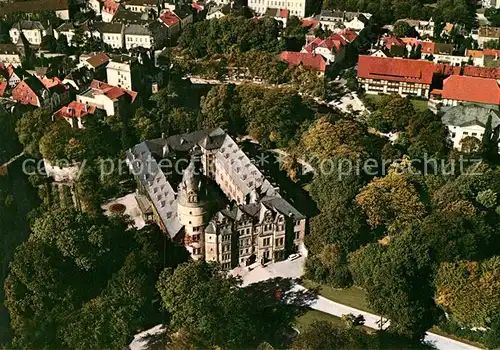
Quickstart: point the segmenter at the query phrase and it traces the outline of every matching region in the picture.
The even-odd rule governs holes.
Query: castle
[[[126,160],[130,170],[137,180],[136,200],[146,222],[154,222],[174,240],[183,242],[193,259],[219,262],[224,269],[249,265],[255,262],[277,261],[283,259],[292,252],[302,251],[306,226],[306,217],[280,195],[279,189],[266,179],[262,173],[229,135],[219,128],[145,141],[128,150]],[[221,191],[232,204],[222,207],[217,199]],[[179,164],[188,165],[182,170],[178,169]]]

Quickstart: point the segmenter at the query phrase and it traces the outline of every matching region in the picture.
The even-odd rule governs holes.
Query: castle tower
[[[191,254],[194,260],[198,260],[204,258],[204,229],[208,221],[207,214],[207,194],[206,189],[200,176],[200,169],[197,169],[197,160],[193,157],[189,165],[184,171],[182,180],[179,186],[177,202],[177,213],[179,222],[184,225],[185,231],[185,236],[184,240],[186,248]]]

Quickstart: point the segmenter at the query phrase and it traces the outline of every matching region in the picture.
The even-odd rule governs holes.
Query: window
[[[295,231],[295,239],[299,239],[300,233],[298,230],[296,233]]]
[[[198,227],[193,227],[193,232],[197,232],[201,230],[201,227],[197,226]]]
[[[263,243],[264,246],[269,246],[270,244],[270,238],[264,238]]]
[[[193,248],[193,253],[194,255],[198,255],[201,254],[201,248]]]
[[[468,135],[468,132],[463,132],[463,135]]]
[[[477,133],[472,133],[472,136],[477,136]]]

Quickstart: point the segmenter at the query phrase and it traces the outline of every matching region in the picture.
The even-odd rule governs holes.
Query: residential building
[[[480,48],[483,48],[485,43],[492,40],[499,40],[500,38],[500,27],[480,27],[478,31],[478,44]]]
[[[52,121],[61,120],[65,120],[70,124],[72,128],[76,128],[80,129],[84,128],[84,120],[87,115],[91,115],[95,113],[96,107],[92,105],[87,105],[87,104],[75,101],[73,101],[67,105],[69,106],[63,106],[52,115]]]
[[[127,107],[131,105],[137,98],[137,93],[133,91],[128,90],[102,82],[97,80],[93,80],[90,85],[89,88],[76,96],[76,101],[104,110],[108,116],[113,115],[117,113],[121,103],[122,103]]]
[[[72,87],[74,91],[78,92],[82,92],[88,89],[91,83],[94,78],[98,78],[95,73],[95,71],[92,71],[85,67],[81,67],[70,72],[63,80],[63,84],[67,85]],[[104,80],[105,73],[103,78]]]
[[[146,49],[159,48],[163,47],[168,38],[168,29],[163,25],[157,21],[153,21],[147,24],[129,24],[125,25],[124,33],[125,47],[128,50],[138,47],[141,47]]]
[[[124,32],[125,26],[120,23],[111,23],[99,22],[94,25],[99,34],[101,41],[115,49],[122,49],[124,46]]]
[[[45,24],[39,21],[31,21],[21,20],[13,25],[9,32],[10,37],[13,43],[17,43],[20,39],[22,33],[30,45],[40,45],[44,36],[53,34],[50,24]]]
[[[498,0],[482,0],[482,7],[485,8],[496,8],[496,9],[500,8],[500,1]]]
[[[17,68],[12,64],[10,64],[6,66],[4,63],[0,63],[0,74],[5,78],[6,82],[6,86],[7,86],[11,88],[15,87],[21,80],[21,74],[17,73],[15,68]]]
[[[13,67],[17,67],[21,66],[21,58],[20,54],[16,45],[12,44],[0,44],[0,62],[4,64],[9,64],[15,66]]]
[[[334,32],[349,29],[356,31],[358,33],[365,29],[369,24],[372,15],[369,13],[351,12],[335,10],[336,11],[326,10],[322,10],[320,14],[315,18],[321,23],[323,30],[329,30]]]
[[[44,12],[51,12],[63,20],[69,20],[70,18],[69,7],[68,0],[34,0],[32,1],[14,1],[4,5],[0,7],[0,16],[2,17],[13,14],[38,14]]]
[[[168,30],[168,37],[173,37],[177,35],[180,31],[181,27],[181,21],[180,19],[175,13],[168,9],[164,9],[166,10],[163,10],[159,18],[159,22],[165,26]]]
[[[264,14],[268,8],[277,8],[281,9],[288,10],[290,16],[295,16],[301,18],[305,17],[306,13],[306,4],[307,0],[248,0],[248,7],[255,12],[260,15]]]
[[[129,11],[141,13],[145,13],[151,10],[157,10],[157,5],[158,1],[156,0],[128,0],[123,3],[125,4],[124,5],[125,9],[130,10]]]
[[[62,24],[54,30],[54,36],[57,40],[63,34],[66,38],[69,46],[74,46],[73,39],[78,28],[81,27],[83,34],[87,39],[93,37],[92,30],[89,26],[87,21],[79,26],[75,26],[72,22],[67,22]]]
[[[265,13],[264,16],[270,17],[275,19],[277,21],[282,23],[284,29],[286,27],[288,18],[289,18],[289,10],[274,8],[268,8]]]
[[[127,152],[127,161],[130,170],[137,180],[136,200],[144,218],[148,221],[157,223],[164,232],[173,240],[182,242],[194,260],[214,261],[220,263],[225,270],[238,266],[247,266],[255,262],[277,261],[283,259],[292,252],[306,250],[303,244],[306,231],[306,217],[278,193],[279,189],[268,180],[239,147],[234,140],[221,129],[212,129],[146,141],[135,146]],[[189,165],[179,174],[172,174],[170,169],[165,172],[160,167],[161,159],[170,160],[180,159]],[[234,205],[224,207],[223,202],[233,201]],[[214,186],[218,186],[225,196],[220,196]],[[186,153],[190,154],[191,160],[182,158]]]
[[[100,53],[81,54],[79,58],[80,66],[88,68],[90,70],[95,70],[103,68],[107,65],[110,59],[110,58],[107,53],[102,52],[98,52]]]
[[[412,95],[422,97],[428,97],[434,73],[436,68],[433,62],[423,60],[419,60],[395,58],[386,58],[371,56],[360,55],[358,63],[358,80],[361,86],[365,89],[366,93],[372,94],[385,93],[396,93],[403,96]]]
[[[105,0],[101,11],[102,21],[105,22],[111,22],[116,14],[120,7],[120,3],[119,1],[111,0]]]
[[[500,89],[496,79],[476,77],[453,75],[444,80],[442,89],[432,89],[431,96],[429,103],[429,108],[435,112],[439,110],[446,110],[447,107],[454,106],[465,103],[472,103],[498,110],[500,103]]]
[[[333,64],[342,62],[344,60],[347,46],[354,41],[355,41],[358,35],[353,30],[345,30],[341,32],[331,34],[327,39],[316,38],[303,48],[301,52],[321,55],[327,60],[328,64]]]
[[[49,91],[37,77],[30,77],[20,82],[17,86],[12,89],[12,99],[20,104],[29,105],[46,108],[53,110],[61,104],[61,97],[67,92],[62,86],[52,87]]]
[[[469,66],[467,65],[463,67],[463,75],[466,76],[477,77],[493,79],[500,81],[500,68],[495,68],[481,67]]]
[[[124,60],[117,61],[111,60],[106,67],[107,80],[110,85],[121,87],[125,89],[132,90],[135,88],[134,80],[137,78],[134,74],[134,67],[138,63],[131,61]]]
[[[472,65],[477,66],[481,67],[485,66],[485,60],[486,52],[482,50],[476,50],[466,49],[466,51],[465,56],[470,57],[468,58],[472,60]]]
[[[279,59],[282,61],[287,63],[292,66],[301,66],[308,69],[318,72],[319,75],[324,75],[326,71],[327,67],[327,60],[321,55],[312,53],[308,53],[288,51],[285,51],[280,54]]]
[[[215,4],[214,2],[213,6],[210,6],[207,12],[206,19],[209,20],[214,19],[218,19],[224,17],[230,13],[232,8],[231,4],[224,3],[220,4]]]
[[[441,119],[444,125],[446,125],[449,131],[449,136],[455,149],[462,150],[462,140],[467,137],[474,137],[478,139],[478,143],[481,141],[489,118],[491,117],[491,123],[492,131],[500,127],[500,111],[473,104],[471,105],[459,105],[451,108],[445,112]]]
[[[105,0],[87,0],[87,8],[95,12],[96,15],[101,15],[102,9],[104,5]]]
[[[417,31],[421,38],[422,37],[433,37],[434,35],[435,23],[432,18],[427,21],[423,20],[403,19],[399,19],[396,23],[403,21],[407,23]]]

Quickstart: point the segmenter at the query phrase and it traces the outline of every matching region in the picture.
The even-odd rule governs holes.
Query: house
[[[477,66],[481,67],[485,66],[485,59],[486,53],[482,50],[478,50],[466,49],[465,56],[469,57],[472,61],[473,66]]]
[[[317,71],[320,75],[324,75],[326,71],[327,65],[327,61],[322,55],[311,53],[295,52],[289,51],[285,51],[280,54],[279,59],[282,61],[287,63],[292,66],[302,66],[313,71]]]
[[[500,111],[481,106],[472,104],[470,105],[458,105],[447,110],[444,114],[441,119],[444,125],[446,125],[449,131],[449,136],[455,149],[462,150],[462,140],[467,137],[475,137],[478,141],[478,145],[481,141],[489,118],[491,117],[491,126],[493,131],[500,126]]]
[[[0,62],[6,64],[10,64],[14,66],[14,67],[18,67],[21,66],[21,58],[20,54],[16,45],[12,44],[0,44]]]
[[[181,28],[181,21],[180,19],[175,13],[168,9],[164,9],[166,10],[163,10],[159,18],[159,22],[165,26],[168,30],[168,36],[171,37],[176,36],[179,32]]]
[[[344,60],[346,51],[346,47],[357,38],[357,34],[354,32],[349,30],[345,30],[340,33],[335,33],[331,34],[328,38],[324,39],[317,38],[311,42],[300,51],[303,53],[308,53],[321,55],[327,60],[328,64],[340,63]]]
[[[433,62],[421,60],[394,58],[388,58],[360,55],[358,63],[358,81],[368,94],[389,93],[396,93],[403,96],[412,95],[423,97],[428,97],[434,73],[436,68]]]
[[[248,266],[256,262],[278,261],[286,258],[288,254],[298,251],[305,252],[304,239],[306,232],[307,218],[279,194],[279,187],[273,185],[255,165],[231,137],[218,128],[178,135],[141,142],[127,151],[126,160],[130,170],[137,182],[136,199],[142,215],[149,222],[154,222],[173,240],[182,243],[190,253],[193,260],[204,260],[220,263],[223,269],[228,270],[237,266]],[[158,164],[165,159],[184,159],[187,166],[182,170],[182,180],[164,173]],[[207,186],[208,181],[215,184],[234,205],[224,207],[218,207],[217,192]],[[196,154],[190,160],[184,158],[187,153]],[[242,166],[234,167],[235,162]]]
[[[119,1],[111,0],[105,0],[101,11],[102,19],[103,22],[108,22],[108,23],[112,21],[120,6],[120,2]]]
[[[141,13],[145,13],[151,10],[157,10],[157,6],[158,1],[156,0],[128,0],[124,2],[124,7],[128,10],[134,12]]]
[[[108,55],[103,52],[99,52],[101,53],[82,54],[79,58],[80,64],[81,67],[85,67],[89,69],[90,70],[96,70],[102,68],[106,66],[110,59]]]
[[[284,9],[272,8],[268,8],[265,13],[264,16],[270,17],[275,19],[277,21],[282,23],[284,28],[286,27],[287,21],[289,17],[289,10]]]
[[[496,8],[496,9],[500,8],[500,1],[498,0],[482,0],[482,7],[485,8]]]
[[[453,75],[444,80],[442,89],[435,89],[431,91],[431,97],[429,103],[429,109],[435,112],[439,110],[446,110],[447,107],[456,106],[459,104],[468,104],[473,103],[497,110],[499,109],[500,101],[500,89],[496,79],[476,77]]]
[[[402,21],[407,23],[410,27],[413,27],[420,36],[421,37],[433,37],[434,35],[435,23],[432,18],[427,21],[423,20],[403,19],[401,19],[397,20],[395,24]]]
[[[49,92],[51,96],[57,95],[58,100],[54,102],[52,108],[54,108],[60,105],[68,103],[70,99],[70,87],[64,84],[59,78],[55,77],[51,78],[43,77],[44,78],[39,78],[41,82],[44,86]]]
[[[124,46],[124,32],[125,26],[120,23],[113,23],[99,22],[94,24],[95,28],[99,34],[100,40],[114,49],[122,49]]]
[[[124,33],[125,47],[128,50],[138,47],[141,47],[146,49],[159,48],[163,47],[168,38],[168,29],[163,25],[157,21],[153,21],[146,24],[129,24],[125,25]]]
[[[132,90],[135,88],[134,83],[138,76],[133,76],[134,67],[138,63],[134,61],[129,61],[123,60],[117,61],[111,60],[106,67],[107,79],[108,83],[115,86],[122,87],[125,89]]]
[[[97,80],[93,80],[90,85],[89,88],[76,96],[76,101],[104,110],[108,116],[117,114],[121,102],[127,106],[129,106],[137,99],[137,93],[133,91],[128,90],[102,82]]]
[[[221,18],[233,12],[234,11],[238,11],[242,10],[239,7],[235,9],[235,5],[233,0],[231,3],[227,3],[215,4],[215,2],[213,6],[209,6],[209,8],[207,12],[206,19],[208,20],[216,18],[217,19]]]
[[[75,101],[71,101],[67,106],[63,106],[52,115],[52,121],[61,120],[65,120],[70,124],[72,128],[77,128],[81,129],[84,128],[84,119],[87,115],[91,115],[95,113],[96,109],[95,105],[87,105],[87,104]]]
[[[74,46],[73,39],[78,28],[81,27],[84,37],[89,38],[93,37],[93,30],[89,26],[88,22],[84,22],[79,26],[75,26],[73,22],[67,22],[62,24],[58,27],[53,32],[55,39],[59,39],[60,35],[64,35],[66,38],[69,46]]]
[[[277,8],[289,11],[289,16],[295,16],[299,18],[304,18],[306,13],[306,6],[307,0],[248,0],[248,7],[256,13],[262,16],[266,12],[268,8]]]
[[[0,73],[5,79],[8,87],[12,88],[16,86],[21,80],[21,75],[17,73],[15,68],[12,64],[8,64],[6,67],[4,63],[0,63]]]
[[[44,36],[53,34],[50,24],[45,24],[39,21],[30,21],[22,20],[15,23],[10,30],[9,34],[13,43],[17,43],[20,39],[22,33],[30,45],[40,45]]]
[[[32,105],[38,107],[48,108],[49,110],[53,110],[61,104],[60,93],[64,94],[66,91],[64,88],[59,86],[51,88],[51,91],[45,87],[37,77],[30,77],[20,82],[17,86],[13,88],[11,97],[15,101],[24,105]]]
[[[72,71],[63,79],[62,83],[66,85],[71,87],[74,91],[79,92],[85,91],[89,87],[91,82],[94,78],[98,78],[95,73],[95,71],[92,71],[85,67],[81,67]],[[103,78],[104,79],[105,75]]]
[[[499,40],[500,38],[500,27],[484,27],[484,26],[479,28],[478,33],[478,44],[480,48],[483,48],[485,43],[492,40]]]
[[[345,29],[350,29],[355,31],[358,33],[365,29],[364,28],[368,26],[372,15],[369,13],[351,12],[335,10],[322,10],[320,14],[316,18],[321,24],[324,30],[337,31],[341,31]]]
[[[88,9],[94,11],[95,14],[97,15],[101,15],[105,0],[87,0],[87,2],[86,4]]]
[[[0,6],[0,16],[3,17],[13,14],[38,14],[44,12],[51,12],[61,19],[66,21],[70,19],[69,6],[68,0],[34,0],[32,1],[19,1],[3,3]]]

